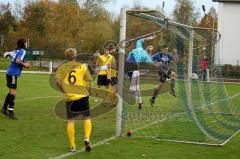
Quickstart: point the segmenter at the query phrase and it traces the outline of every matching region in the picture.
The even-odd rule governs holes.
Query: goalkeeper
[[[136,44],[136,48],[130,52],[127,59],[126,68],[130,68],[130,72],[129,70],[128,75],[130,79],[131,84],[130,85],[130,92],[131,98],[135,98],[137,101],[139,110],[143,109],[142,108],[142,100],[140,92],[140,81],[139,77],[140,75],[139,68],[139,64],[142,63],[152,64],[153,62],[151,57],[151,53],[153,50],[153,46],[149,47],[146,49],[143,48],[143,44],[145,40],[151,40],[155,38],[155,36],[151,36],[151,37],[139,39]]]
[[[161,89],[165,84],[167,79],[171,79],[170,93],[174,96],[176,97],[175,92],[175,87],[176,73],[172,71],[170,67],[169,66],[171,62],[175,62],[177,58],[177,51],[178,50],[174,49],[174,57],[172,54],[168,53],[168,46],[164,45],[162,49],[162,52],[156,53],[156,54],[152,56],[153,61],[158,63],[159,71],[159,83],[155,89],[152,97],[150,100],[152,107],[155,102],[155,100]]]

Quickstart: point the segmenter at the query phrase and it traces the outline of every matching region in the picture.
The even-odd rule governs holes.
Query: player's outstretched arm
[[[154,62],[153,65],[157,67],[158,67],[163,64],[162,63],[161,61],[160,63],[160,53],[159,52],[155,54],[152,56],[152,61]]]
[[[156,35],[154,35],[144,38],[140,38],[142,39],[137,40],[136,45],[136,49],[141,48],[143,48],[143,44],[145,40],[148,41],[148,40],[152,40],[156,38]]]
[[[156,38],[156,34],[153,35],[146,38],[143,39],[145,40],[152,40]]]

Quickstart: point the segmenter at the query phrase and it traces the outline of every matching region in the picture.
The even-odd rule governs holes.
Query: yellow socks
[[[75,142],[75,133],[74,126],[74,122],[68,122],[67,125],[67,131],[69,139],[70,145],[71,148],[75,148],[76,147]]]
[[[109,95],[111,95],[110,87],[108,87],[110,86],[106,87],[106,97],[107,99]]]
[[[112,105],[116,105],[117,103],[117,99],[118,101],[117,96],[115,92],[110,92],[107,97],[107,99],[110,103],[111,102]]]
[[[67,125],[67,130],[70,146],[72,148],[76,148],[75,141],[75,135],[74,122],[68,122]],[[90,140],[91,128],[92,130],[91,120],[89,119],[87,119],[83,121],[84,127],[85,140],[89,140],[88,141]]]
[[[96,89],[96,97],[99,97],[100,88],[99,85]]]
[[[90,119],[86,119],[85,121],[84,119],[84,128],[85,140],[88,140],[89,142],[92,127],[91,122],[91,120]]]

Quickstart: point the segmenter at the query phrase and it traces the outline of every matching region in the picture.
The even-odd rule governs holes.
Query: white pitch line
[[[75,153],[73,153],[69,152],[59,156],[51,158],[49,159],[62,159],[68,157],[72,155],[76,155],[74,154],[79,153],[86,151],[85,150],[84,148],[80,150]],[[117,138],[116,136],[112,136],[112,137],[102,140],[92,145],[92,147],[96,147],[104,144],[107,142],[108,142]],[[141,129],[143,129],[150,126],[154,124],[156,124],[160,122],[162,122],[168,119],[169,118],[165,118],[159,121],[156,121],[146,125],[147,126],[140,127],[132,131],[137,131]]]
[[[29,100],[42,99],[54,98],[58,98],[62,96],[47,96],[45,97],[39,97],[25,98],[16,100],[16,102]],[[92,145],[92,147],[96,147],[104,144],[112,140],[117,139],[115,138],[117,137],[113,136],[112,137],[102,140]],[[80,153],[85,151],[84,147],[83,149],[80,150],[75,153],[66,153],[62,155],[56,157],[50,158],[53,159],[62,159],[69,156],[73,155],[77,153]]]
[[[22,71],[23,74],[37,74],[48,75],[53,74],[51,72],[43,71]],[[0,70],[0,73],[6,73],[6,70]]]
[[[85,150],[85,148],[82,148],[82,149],[74,153],[69,152],[56,157],[52,157],[49,159],[61,159],[74,155],[78,153],[84,152]],[[112,137],[102,140],[92,145],[92,148],[102,145],[108,142],[117,138],[118,137],[113,136]]]
[[[25,101],[29,100],[42,99],[54,98],[58,98],[63,96],[48,96],[42,97],[38,96],[40,97],[35,97],[25,98],[14,100],[17,102]]]
[[[68,157],[77,153],[80,153],[85,151],[84,147],[83,149],[80,150],[75,153],[73,153],[69,152],[59,156],[51,158],[49,159],[62,159]],[[116,136],[112,136],[112,137],[102,140],[92,145],[92,147],[96,147],[104,144],[107,142],[108,142],[117,138]],[[143,129],[152,125],[156,124],[160,122],[166,121],[168,119],[167,117],[163,119],[162,120],[153,122],[142,127],[137,128],[132,131],[137,131],[141,129]]]

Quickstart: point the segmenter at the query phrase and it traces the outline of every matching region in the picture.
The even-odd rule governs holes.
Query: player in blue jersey
[[[7,87],[9,88],[9,92],[6,97],[5,100],[2,110],[1,109],[2,114],[6,115],[7,116],[11,119],[17,119],[14,113],[14,102],[16,94],[17,84],[17,79],[21,74],[22,69],[23,67],[28,68],[30,67],[30,65],[27,61],[26,63],[26,46],[27,44],[25,39],[19,39],[17,42],[17,48],[16,48],[14,56],[12,57],[12,61],[6,73]]]
[[[151,36],[151,37],[140,39],[138,40],[136,44],[136,48],[129,53],[127,60],[127,65],[130,65],[125,67],[130,67],[130,72],[129,70],[128,75],[129,77],[131,82],[130,87],[130,93],[131,97],[136,99],[137,101],[139,110],[143,109],[142,108],[142,100],[140,90],[140,81],[139,77],[140,75],[139,68],[139,64],[142,63],[153,64],[152,57],[151,59],[151,54],[153,51],[153,46],[149,46],[145,49],[143,48],[143,44],[145,40],[151,40],[155,38],[157,36]]]
[[[155,89],[152,97],[150,100],[152,107],[158,94],[161,89],[166,82],[167,79],[171,79],[170,93],[174,96],[176,96],[175,93],[175,87],[176,73],[172,71],[169,65],[173,62],[175,62],[177,58],[177,51],[178,50],[174,49],[174,55],[168,53],[168,47],[165,45],[164,44],[162,51],[163,52],[159,52],[152,56],[152,59],[153,61],[158,63],[159,71],[159,83]]]

